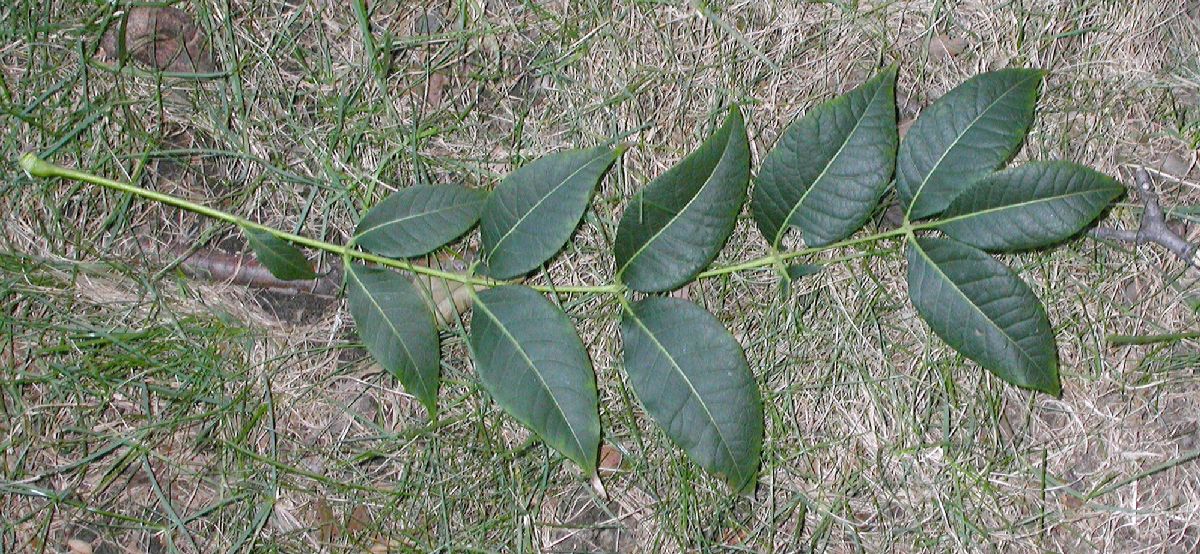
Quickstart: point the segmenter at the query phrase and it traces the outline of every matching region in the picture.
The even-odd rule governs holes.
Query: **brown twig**
[[[175,246],[154,247],[147,239],[141,241],[143,249],[182,259],[178,266],[187,274],[212,281],[288,294],[310,294],[318,296],[333,297],[337,296],[341,283],[341,268],[337,265],[324,275],[314,280],[290,281],[281,280],[275,277],[251,255],[229,254],[211,249],[193,250]]]
[[[1200,269],[1200,256],[1197,245],[1191,244],[1172,229],[1167,222],[1151,177],[1145,169],[1137,168],[1134,174],[1138,192],[1144,205],[1142,220],[1137,231],[1101,227],[1093,229],[1089,234],[1094,238],[1136,244],[1155,243],[1165,248],[1195,268]]]
[[[330,270],[318,279],[301,281],[286,281],[276,278],[250,254],[229,254],[213,249],[194,249],[171,245],[159,246],[143,236],[138,242],[143,250],[178,259],[178,267],[192,277],[233,285],[292,295],[304,294],[325,297],[337,297],[341,287],[343,272],[340,260],[329,260]],[[422,275],[410,275],[435,315],[440,326],[452,325],[470,306],[470,292],[472,288],[460,283]],[[466,269],[470,260],[475,258],[475,252],[469,249],[462,260],[450,255],[434,256],[414,263],[423,266],[460,272]]]

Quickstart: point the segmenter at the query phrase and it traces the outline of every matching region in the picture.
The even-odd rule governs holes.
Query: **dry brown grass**
[[[1058,333],[1065,393],[1061,401],[1008,388],[949,350],[920,321],[906,298],[902,258],[891,251],[842,264],[804,282],[782,303],[769,273],[753,273],[701,284],[688,293],[718,313],[746,348],[768,407],[762,482],[754,498],[735,498],[683,458],[639,410],[623,384],[613,304],[602,298],[564,298],[589,348],[599,377],[605,440],[624,451],[625,466],[606,480],[611,502],[595,499],[578,476],[487,400],[471,370],[460,327],[444,334],[443,421],[429,429],[422,408],[353,349],[348,314],[340,303],[310,307],[303,321],[283,317],[249,291],[185,280],[142,259],[133,232],[172,244],[205,241],[238,247],[233,231],[172,210],[64,184],[32,182],[9,166],[0,199],[6,253],[0,268],[4,339],[0,389],[0,550],[63,551],[72,537],[103,551],[262,549],[356,551],[390,545],[396,550],[682,551],[731,548],[786,551],[1031,551],[1188,552],[1200,549],[1200,379],[1196,340],[1137,347],[1110,347],[1104,336],[1195,330],[1198,276],[1160,250],[1115,248],[1082,238],[1054,251],[1012,258],[1047,306]],[[458,181],[479,186],[542,154],[617,138],[635,144],[605,183],[572,245],[535,281],[605,283],[612,273],[608,243],[628,197],[699,143],[731,102],[744,106],[757,160],[794,115],[863,81],[882,63],[899,62],[902,116],[909,117],[956,84],[982,71],[1014,65],[1051,69],[1035,128],[1018,160],[1065,157],[1119,176],[1129,164],[1157,170],[1165,202],[1190,219],[1200,215],[1200,24],[1195,3],[1176,0],[1050,2],[724,2],[706,15],[682,2],[370,2],[375,47],[392,58],[386,72],[365,65],[363,35],[350,5],[320,0],[179,3],[211,35],[218,67],[241,67],[235,78],[192,81],[85,66],[108,5],[17,3],[0,8],[3,157],[47,149],[53,160],[217,205],[259,221],[340,243],[348,235],[361,208],[410,183]],[[720,259],[743,260],[765,251],[757,232],[743,223]],[[1111,223],[1137,224],[1137,203],[1128,199],[1111,212]],[[436,34],[420,34],[426,11],[443,21]]]

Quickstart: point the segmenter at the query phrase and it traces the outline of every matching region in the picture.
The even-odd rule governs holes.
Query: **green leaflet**
[[[301,251],[289,243],[266,232],[248,228],[242,228],[251,247],[260,263],[275,277],[282,280],[304,280],[313,279],[317,276],[308,260]]]
[[[957,351],[1011,384],[1059,396],[1061,392],[1054,335],[1040,301],[1023,281],[1007,267],[984,252],[950,239],[916,238],[909,241],[907,250],[909,295],[918,312],[936,334]]]
[[[741,346],[716,318],[696,304],[682,299],[651,297],[625,308],[621,323],[625,365],[630,385],[650,416],[665,430],[666,434],[703,468],[721,476],[740,492],[754,489],[764,431],[762,402],[755,380],[749,369]]]
[[[781,276],[780,285],[780,294],[782,299],[789,297],[791,293],[792,282],[803,278],[809,276],[817,274],[824,270],[824,266],[820,265],[800,263],[794,263],[787,266]]]
[[[630,201],[619,223],[614,246],[618,278],[632,289],[644,292],[656,292],[670,290],[686,284],[712,262],[730,235],[745,199],[749,176],[750,151],[740,110],[733,108],[722,126],[696,150],[649,184]]]
[[[484,385],[502,408],[541,437],[547,444],[578,464],[585,474],[592,475],[596,471],[600,431],[597,391],[593,369],[585,348],[567,316],[537,291],[523,286],[503,286],[480,292],[475,296],[470,341],[478,373]]]
[[[586,150],[572,150],[543,157],[516,170],[503,180],[490,195],[483,209],[481,231],[487,274],[498,279],[514,278],[530,272],[552,257],[566,244],[583,215],[596,186],[620,154],[603,146]]]
[[[391,271],[367,267],[353,262],[346,267],[346,281],[350,313],[356,325],[358,334],[372,357],[386,370],[398,379],[407,391],[421,401],[432,417],[436,414],[440,363],[439,341],[433,316],[421,294],[405,275]]]
[[[824,269],[824,266],[812,264],[797,263],[786,266],[786,278],[789,280],[797,280],[807,276],[818,274]]]
[[[953,200],[938,222],[938,228],[957,240],[988,251],[1012,251],[1042,247],[1064,240],[1078,232],[1097,217],[1113,200],[1124,192],[1125,186],[1110,177],[1080,165],[1062,161],[1030,163],[1018,168],[1002,171],[981,179]]]
[[[478,221],[482,207],[487,196],[487,192],[454,185],[427,185],[404,188],[391,194],[365,214],[357,226],[354,237],[354,243],[373,253],[389,257],[411,257],[424,255],[444,245],[465,233]]]
[[[1029,69],[1004,69],[975,76],[944,95],[927,108],[914,123],[900,145],[897,162],[897,189],[908,220],[917,220],[942,212],[963,189],[998,168],[1013,156],[1021,144],[1032,121],[1038,90],[1044,71]]]
[[[764,159],[753,189],[751,205],[756,223],[770,244],[776,248],[791,225],[801,228],[806,246],[822,246],[845,238],[860,228],[870,216],[892,177],[898,140],[896,124],[895,85],[897,69],[893,66],[857,88],[811,110],[788,126],[774,148]]]

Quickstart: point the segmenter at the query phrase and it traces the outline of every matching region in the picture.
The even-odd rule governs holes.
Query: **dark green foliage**
[[[545,442],[578,464],[587,475],[596,471],[600,432],[597,391],[593,369],[587,353],[567,316],[538,292],[524,286],[503,286],[480,292],[475,298],[470,343],[480,378],[498,404],[541,437]]]
[[[895,88],[896,72],[894,66],[850,92],[814,108],[788,127],[772,151],[765,158],[755,182],[752,204],[755,221],[770,244],[777,248],[789,226],[800,227],[807,246],[821,246],[843,239],[859,229],[867,221],[893,175],[898,140],[896,122]]]
[[[482,218],[481,231],[487,274],[498,279],[509,279],[528,273],[552,257],[566,244],[585,211],[596,186],[616,158],[614,151],[606,148],[594,148],[587,150],[575,150],[546,156],[515,171],[501,182],[488,198]]]
[[[1028,286],[1007,267],[984,252],[950,239],[917,238],[910,241],[907,248],[909,293],[914,306],[938,336],[953,348],[1011,384],[1056,395],[1061,393],[1054,336],[1042,306]]]
[[[738,214],[745,201],[749,177],[750,153],[741,111],[734,107],[721,127],[696,150],[649,184],[632,199],[619,223],[614,249],[618,278],[635,291],[660,292],[675,289],[694,279],[716,256],[732,232]]]
[[[439,343],[433,316],[419,292],[406,276],[392,271],[370,268],[357,264],[350,264],[346,269],[346,283],[350,312],[356,324],[358,333],[367,349],[383,368],[400,380],[406,390],[424,404],[431,415],[436,414],[437,395],[439,387]]]
[[[899,149],[897,164],[897,189],[908,220],[917,220],[941,213],[954,197],[977,180],[998,168],[1016,153],[1032,121],[1038,87],[1045,72],[1028,69],[1007,69],[975,76],[931,104],[912,125]]]
[[[752,214],[774,253],[754,263],[712,273],[774,266],[786,293],[790,282],[818,272],[824,267],[793,258],[833,247],[903,236],[907,246],[909,295],[919,314],[949,346],[1010,384],[1054,395],[1062,394],[1054,335],[1042,304],[1016,273],[984,251],[1027,250],[1066,240],[1094,220],[1124,188],[1116,180],[1069,162],[1038,162],[994,173],[1016,153],[1030,124],[1042,71],[1019,68],[975,76],[928,107],[897,147],[894,67],[858,87],[813,109],[790,125],[764,160],[753,194]],[[741,346],[715,316],[690,301],[652,296],[637,301],[621,300],[621,329],[628,382],[648,414],[697,464],[726,480],[735,491],[750,491],[755,486],[764,429],[762,400]],[[588,354],[567,315],[538,291],[509,284],[475,294],[470,342],[480,379],[498,405],[590,475],[595,474],[600,436],[597,386]],[[747,197],[751,155],[741,111],[733,107],[721,127],[684,159],[648,184],[628,202],[613,243],[617,286],[575,288],[575,292],[615,293],[671,291],[692,281],[710,265],[730,236]],[[482,209],[483,272],[497,280],[523,276],[551,259],[570,239],[596,187],[620,153],[603,147],[555,153],[515,170],[491,193]],[[437,338],[429,311],[408,281],[393,273],[354,266],[347,272],[352,312],[370,352],[433,411],[437,392]],[[389,256],[421,255],[457,237],[474,223],[482,195],[459,187],[404,189],[372,210],[360,225],[358,245]],[[895,168],[898,195],[907,213],[902,228],[843,243],[875,214]],[[287,244],[269,237],[292,250],[265,249],[273,265],[291,267],[304,257]],[[798,253],[778,252],[790,227],[799,227],[808,250]]]
[[[1124,192],[1124,186],[1112,178],[1087,168],[1067,162],[1034,162],[1018,168],[1002,171],[981,179],[953,200],[936,227],[959,241],[990,251],[1012,251],[1043,247],[1065,240],[1094,220],[1113,200]]]
[[[282,280],[304,280],[313,279],[317,276],[308,260],[302,252],[287,242],[267,232],[249,228],[243,229],[251,247],[260,263],[275,277]]]
[[[366,213],[357,225],[354,242],[369,251],[388,257],[411,257],[424,255],[444,245],[466,232],[478,221],[482,207],[487,196],[486,192],[455,185],[435,185],[404,188],[390,195]]]
[[[724,477],[735,490],[753,489],[764,432],[761,397],[741,346],[714,316],[692,302],[675,298],[651,297],[627,307],[622,315],[621,334],[624,345],[624,363],[630,385],[650,416],[665,430],[666,434],[702,467]]]

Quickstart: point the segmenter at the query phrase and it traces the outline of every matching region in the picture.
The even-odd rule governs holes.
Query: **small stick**
[[[1137,168],[1134,173],[1138,192],[1145,206],[1141,222],[1137,231],[1099,227],[1092,230],[1089,235],[1097,239],[1139,244],[1152,243],[1162,246],[1194,268],[1200,269],[1200,254],[1197,246],[1190,243],[1173,230],[1167,223],[1164,212],[1161,207],[1149,173],[1143,168]]]
[[[1186,332],[1184,333],[1176,333],[1149,335],[1127,335],[1111,334],[1107,336],[1107,340],[1110,344],[1119,346],[1136,345],[1146,345],[1167,342],[1177,342],[1183,340],[1187,340],[1200,339],[1200,332]]]
[[[275,277],[251,255],[232,255],[210,249],[192,250],[180,247],[164,246],[161,253],[183,259],[178,266],[185,272],[192,276],[233,285],[260,289],[285,294],[309,294],[326,297],[336,297],[341,284],[340,266],[315,280],[284,281]],[[147,240],[142,239],[142,249],[157,250]]]

